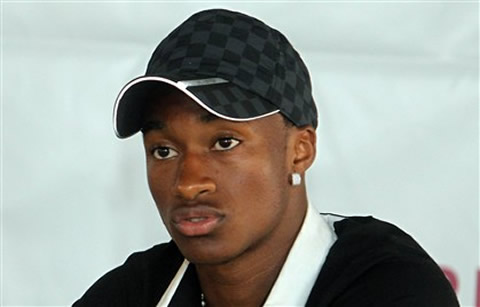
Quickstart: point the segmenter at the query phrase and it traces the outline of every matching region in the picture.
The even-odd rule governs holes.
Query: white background
[[[182,2],[2,1],[1,134],[2,159],[0,305],[69,305],[106,271],[122,263],[129,254],[168,239],[149,194],[146,183],[143,152],[139,136],[120,141],[114,137],[111,122],[113,102],[120,88],[129,80],[143,73],[151,53],[161,39],[182,21],[198,10],[213,7],[230,8],[254,15],[284,33],[304,58],[312,76],[315,97],[320,113],[319,139],[317,160],[307,177],[310,201],[321,211],[375,216],[395,223],[414,236],[438,263],[453,270],[459,279],[459,296],[464,307],[475,305],[476,273],[479,263],[478,156],[478,4],[474,1],[436,1],[222,2]]]

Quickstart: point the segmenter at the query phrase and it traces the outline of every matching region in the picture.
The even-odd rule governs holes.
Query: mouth
[[[176,230],[181,234],[188,237],[204,236],[212,233],[223,223],[224,215],[212,208],[204,206],[197,206],[195,207],[182,207],[174,211],[172,217],[172,223]]]

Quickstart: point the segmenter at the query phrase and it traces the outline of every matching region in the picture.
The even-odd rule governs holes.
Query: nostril
[[[211,181],[209,179],[208,182],[192,184],[185,184],[177,185],[176,194],[180,197],[186,200],[194,200],[201,195],[208,194],[214,192],[215,192],[216,188],[215,184]]]
[[[205,190],[200,191],[199,195],[204,194],[206,194],[210,192],[211,191],[207,189],[203,189]]]

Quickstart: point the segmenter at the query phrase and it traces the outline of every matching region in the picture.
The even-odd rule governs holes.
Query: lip
[[[215,208],[203,205],[199,205],[195,206],[183,206],[173,211],[171,221],[176,230],[181,234],[187,237],[191,237],[204,236],[212,233],[221,225],[225,216]]]

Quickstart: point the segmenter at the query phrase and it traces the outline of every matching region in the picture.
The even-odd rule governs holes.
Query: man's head
[[[151,102],[146,110],[145,123],[143,128],[148,178],[150,189],[165,226],[185,256],[194,263],[211,264],[226,262],[252,251],[264,243],[279,242],[295,235],[298,224],[303,218],[306,200],[304,186],[294,187],[289,184],[289,175],[294,172],[304,173],[313,161],[315,153],[315,134],[313,128],[309,126],[302,128],[288,127],[279,113],[252,121],[238,122],[222,119],[206,111],[181,92],[176,91],[166,96],[161,96]]]
[[[252,17],[223,10],[210,10],[198,13],[189,18],[162,41],[153,54],[145,76],[133,80],[122,89],[115,106],[114,122],[117,135],[123,139],[142,129],[147,160],[147,172],[150,189],[167,230],[188,260],[200,264],[216,264],[231,261],[243,255],[258,255],[267,256],[280,245],[290,245],[298,231],[305,213],[307,201],[304,183],[294,187],[290,181],[292,173],[304,174],[315,158],[315,130],[317,123],[317,115],[311,92],[311,85],[307,69],[297,53],[282,34]]]

